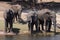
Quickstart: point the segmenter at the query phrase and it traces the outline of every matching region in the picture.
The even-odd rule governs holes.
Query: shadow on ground
[[[12,31],[14,33],[17,35],[20,31],[20,29],[18,28],[13,28]]]

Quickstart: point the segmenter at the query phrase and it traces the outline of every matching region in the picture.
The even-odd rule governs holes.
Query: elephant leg
[[[30,32],[31,28],[31,24],[32,23],[28,22],[28,29]]]
[[[35,25],[36,31],[40,31],[38,29],[38,23],[36,21]]]
[[[13,27],[13,24],[12,19],[9,23],[10,25],[9,32],[11,32]]]
[[[40,21],[38,19],[38,31],[40,31]]]
[[[16,14],[14,14],[13,22],[17,21],[16,20]]]
[[[40,31],[40,27],[38,27],[39,32]]]
[[[42,30],[44,30],[44,24],[41,24]]]
[[[31,23],[31,33],[33,33],[33,29],[34,23]]]
[[[15,19],[17,22],[17,13],[15,13]]]
[[[18,13],[17,18],[18,16],[18,21],[20,21],[20,15]]]
[[[41,24],[42,30],[44,30],[44,21],[42,21]]]
[[[49,33],[50,32],[51,26],[52,25],[50,21],[48,27],[48,29]]]
[[[45,29],[47,32],[48,28],[48,21],[46,21]]]
[[[14,15],[13,22],[15,22],[15,17]]]
[[[17,14],[16,16],[16,22],[17,20]]]
[[[40,32],[40,22],[38,25],[38,29]]]
[[[18,19],[20,19],[20,15],[18,14],[17,13]]]
[[[8,23],[5,19],[5,32],[9,31],[8,30]]]

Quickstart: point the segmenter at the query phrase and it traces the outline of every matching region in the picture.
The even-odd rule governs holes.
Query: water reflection
[[[27,35],[21,35],[9,36],[8,35],[4,36],[0,36],[0,40],[59,40],[60,39],[60,35],[47,36],[35,34],[31,35],[29,34]]]
[[[14,37],[12,36],[5,35],[5,40],[14,40]]]
[[[9,36],[6,35],[4,40],[50,40],[54,37],[50,36],[45,36],[33,35],[34,36],[30,35],[21,35]]]

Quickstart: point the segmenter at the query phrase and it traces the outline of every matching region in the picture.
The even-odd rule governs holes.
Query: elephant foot
[[[40,28],[39,26],[37,30],[40,31],[41,31]]]
[[[52,32],[49,30],[45,31],[48,32]]]
[[[31,34],[33,34],[33,31],[31,31]]]
[[[31,33],[33,33],[33,30],[30,30]]]
[[[41,30],[44,31],[44,29]]]
[[[37,30],[37,32],[43,32],[41,30]]]

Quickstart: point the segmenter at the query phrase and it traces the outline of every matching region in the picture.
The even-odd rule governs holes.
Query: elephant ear
[[[44,15],[43,13],[43,18],[45,19],[49,19],[47,18],[51,16],[50,15],[45,13]]]

